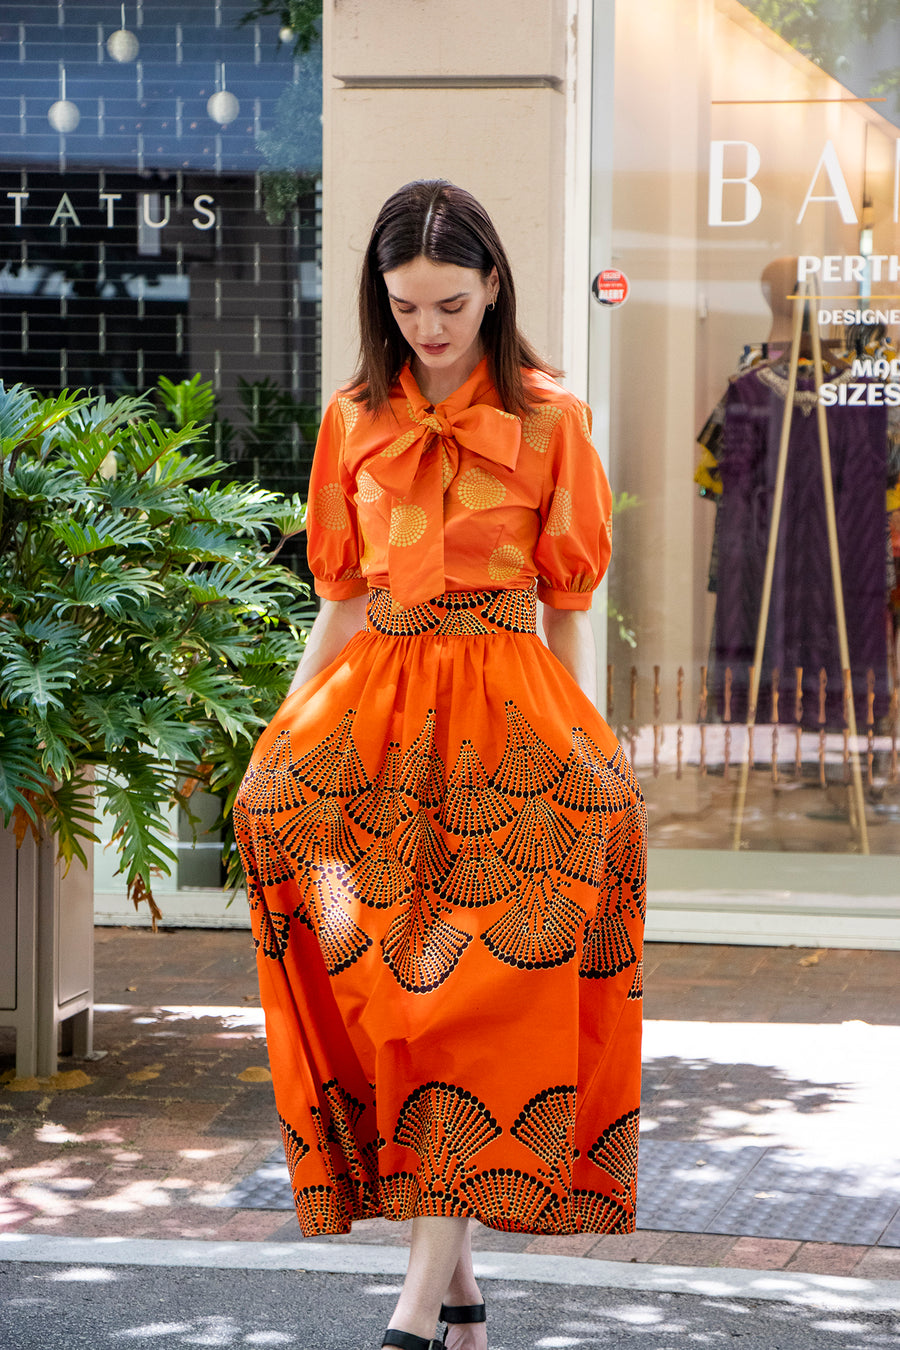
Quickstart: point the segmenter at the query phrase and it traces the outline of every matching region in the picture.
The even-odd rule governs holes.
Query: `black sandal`
[[[439,1320],[447,1324],[447,1329],[444,1334],[443,1344],[446,1345],[447,1331],[450,1325],[482,1323],[486,1322],[486,1306],[483,1302],[476,1305],[446,1306],[442,1304],[439,1315]],[[409,1347],[409,1350],[420,1350],[420,1347]]]
[[[388,1328],[384,1335],[381,1347],[399,1347],[399,1350],[437,1350],[440,1344],[432,1340],[427,1340],[414,1334],[392,1328]]]

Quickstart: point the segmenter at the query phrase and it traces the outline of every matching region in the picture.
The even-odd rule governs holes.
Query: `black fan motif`
[[[578,936],[584,921],[584,912],[569,896],[553,887],[550,875],[538,872],[526,882],[520,897],[482,936],[482,941],[498,960],[521,969],[536,969],[564,964],[574,957],[578,943]]]
[[[491,1227],[506,1231],[535,1231],[541,1227],[541,1220],[554,1201],[554,1193],[551,1188],[530,1174],[511,1168],[493,1168],[464,1179],[460,1184],[461,1193],[473,1212]]]
[[[382,942],[383,957],[400,985],[412,993],[426,993],[438,988],[452,973],[473,936],[453,926],[441,911],[439,903],[432,892],[417,889],[414,899],[393,920]]]
[[[498,829],[514,818],[515,810],[503,796],[490,787],[484,765],[470,740],[464,740],[449,780],[443,811],[443,823],[449,832],[463,836],[484,835]]]
[[[299,794],[292,774],[291,739],[289,731],[285,730],[277,734],[269,751],[256,766],[253,776],[244,780],[241,795],[245,811],[250,815],[269,815],[302,806],[302,798]]]
[[[605,914],[598,912],[589,921],[585,930],[579,974],[586,978],[610,978],[633,966],[637,959],[634,947],[623,914],[614,912]]]
[[[503,1132],[486,1105],[473,1094],[455,1085],[434,1081],[417,1088],[406,1100],[400,1110],[393,1141],[410,1149],[419,1157],[423,1176],[431,1183],[432,1179],[440,1180],[446,1184],[451,1173],[461,1169],[479,1152]]]
[[[500,763],[490,779],[491,786],[507,796],[534,797],[547,792],[561,776],[565,763],[538,736],[512,700],[506,702],[507,742]]]
[[[514,893],[519,883],[516,874],[506,863],[497,851],[489,834],[476,834],[464,839],[452,868],[440,886],[440,895],[452,904],[470,908],[483,906],[505,898]]]
[[[569,1162],[573,1156],[576,1106],[576,1088],[572,1086],[560,1086],[546,1089],[532,1098],[526,1103],[511,1129],[511,1134],[534,1153],[554,1171]]]
[[[366,790],[370,784],[352,735],[356,712],[352,708],[343,717],[335,729],[311,750],[294,763],[291,770],[293,778],[319,796],[352,797]]]
[[[639,1108],[634,1108],[607,1127],[588,1151],[588,1158],[616,1181],[628,1195],[632,1208],[636,1201],[639,1135]]]
[[[435,711],[429,710],[421,730],[402,756],[399,772],[399,787],[402,792],[413,799],[413,807],[436,808],[443,800],[445,787],[443,762],[434,747]]]

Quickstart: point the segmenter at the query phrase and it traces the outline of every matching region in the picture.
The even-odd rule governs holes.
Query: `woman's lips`
[[[439,355],[445,351],[449,345],[448,343],[444,343],[440,344],[420,344],[422,350],[430,355]]]

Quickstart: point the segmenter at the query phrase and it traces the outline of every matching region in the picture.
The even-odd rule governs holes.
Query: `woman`
[[[413,1219],[408,1273],[383,1344],[426,1350],[440,1313],[451,1350],[485,1346],[484,1306],[472,1267],[469,1218],[503,1229],[540,1233],[629,1232],[635,1226],[645,815],[642,798],[621,749],[595,709],[595,661],[587,610],[609,558],[610,491],[589,436],[589,410],[560,386],[517,329],[514,286],[505,252],[485,211],[469,194],[443,180],[410,183],[384,203],[367,248],[360,283],[361,359],[353,381],[325,411],[310,484],[309,561],[323,602],[287,700],[261,739],[234,809],[251,903],[273,1079],[300,1226],[305,1234],[347,1232],[353,1219]],[[536,634],[537,599],[542,600],[546,647]]]

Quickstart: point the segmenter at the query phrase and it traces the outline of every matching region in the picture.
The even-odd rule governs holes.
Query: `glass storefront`
[[[614,92],[595,74],[595,99],[609,111],[609,149],[595,147],[595,211],[612,210],[606,266],[626,273],[628,301],[592,318],[594,385],[606,388],[599,361],[608,361],[610,467],[617,500],[609,606],[607,709],[631,751],[648,798],[658,871],[679,877],[682,887],[723,884],[890,893],[888,860],[900,851],[900,797],[897,639],[900,611],[900,3],[810,5],[788,0],[643,0],[639,6],[620,0],[614,6]]]
[[[207,385],[213,397],[210,443],[232,473],[289,493],[305,492],[318,419],[320,367],[321,50],[308,50],[266,5],[247,0],[209,0],[181,6],[158,0],[100,3],[65,0],[0,5],[0,377],[7,386],[18,381],[48,393],[80,386],[111,397],[153,390],[161,380]],[[199,852],[173,819],[180,852],[179,882],[190,887],[219,884],[216,836],[206,836]],[[98,851],[98,888],[112,890],[111,861]],[[303,572],[304,557],[296,553],[284,559]]]

